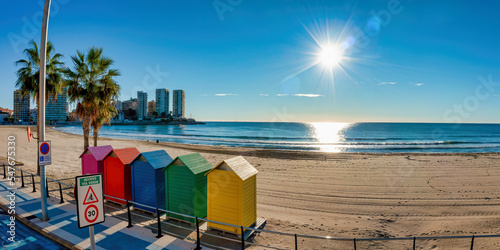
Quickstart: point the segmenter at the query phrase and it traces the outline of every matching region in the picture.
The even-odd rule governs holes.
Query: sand
[[[141,151],[164,149],[173,157],[198,151],[214,165],[235,155],[242,155],[259,170],[257,191],[258,197],[258,216],[269,219],[265,229],[291,233],[351,238],[495,234],[500,228],[500,154],[369,154],[302,152],[284,151],[161,143],[132,140],[100,138],[98,145],[111,145],[116,148],[136,147]],[[71,178],[81,173],[79,156],[83,150],[83,136],[68,134],[47,128],[46,139],[52,142],[53,165],[47,166],[47,175],[55,179]],[[27,142],[25,127],[1,126],[0,131],[0,152],[7,152],[7,136],[12,135],[16,136],[17,159],[25,164],[23,169],[34,172],[36,167],[36,141]],[[263,233],[255,238],[255,242],[292,248],[294,238]],[[352,248],[352,241],[338,244],[321,240],[298,239],[302,248]],[[444,248],[467,247],[471,239],[455,240],[453,244],[445,240],[417,242],[423,248]],[[396,243],[358,242],[359,246],[374,248],[410,247],[412,242],[400,242]],[[499,247],[500,238],[487,239],[476,239],[475,246]]]

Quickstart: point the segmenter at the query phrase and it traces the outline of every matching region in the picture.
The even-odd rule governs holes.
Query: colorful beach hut
[[[146,152],[140,154],[130,163],[131,168],[132,200],[135,202],[147,205],[153,207],[157,207],[162,209],[166,209],[165,200],[165,178],[163,170],[172,162],[172,158],[163,150],[156,151]],[[154,212],[157,210],[134,204],[135,207],[148,211]]]
[[[104,159],[104,194],[119,198],[128,200],[132,200],[131,177],[131,172],[130,163],[141,153],[135,148],[126,148],[122,149],[113,149]],[[121,200],[110,198],[106,199],[122,204],[126,204],[126,202]]]
[[[221,222],[248,227],[252,226],[257,221],[256,204],[256,176],[258,172],[252,165],[241,156],[237,156],[222,162],[206,174],[207,176],[207,191],[208,219]],[[215,223],[208,222],[208,227],[215,228],[225,231],[241,234],[241,229],[237,227],[226,226]]]
[[[198,217],[203,218],[207,216],[206,192],[207,192],[207,179],[205,175],[213,166],[202,156],[198,153],[196,153],[177,157],[177,158],[164,169],[165,174],[167,209],[171,211]],[[169,213],[168,217],[192,223],[196,223],[196,219]]]
[[[82,175],[89,174],[95,174],[100,173],[104,174],[104,164],[103,159],[114,149],[109,145],[104,145],[106,146],[87,147],[81,155],[80,155],[82,167]]]

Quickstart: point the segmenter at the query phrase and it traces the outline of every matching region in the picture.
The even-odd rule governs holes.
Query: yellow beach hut
[[[256,223],[257,218],[256,207],[256,175],[258,172],[252,165],[241,156],[238,156],[233,158],[223,161],[207,173],[207,218],[210,220],[249,227]],[[215,223],[208,222],[208,227],[234,233],[241,234],[241,229],[238,227],[227,226]]]

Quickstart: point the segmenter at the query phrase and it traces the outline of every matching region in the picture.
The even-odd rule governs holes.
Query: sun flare
[[[319,63],[323,65],[324,67],[329,68],[337,67],[342,62],[343,58],[343,53],[341,49],[336,46],[328,45],[323,47],[322,47],[319,53],[318,54],[318,59]]]

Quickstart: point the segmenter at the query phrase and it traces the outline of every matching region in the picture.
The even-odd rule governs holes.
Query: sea
[[[399,153],[411,152],[424,153],[467,153],[500,152],[500,124],[452,124],[430,123],[299,123],[241,122],[206,122],[206,125],[117,125],[105,126],[100,129],[99,134],[102,137],[168,142],[235,147],[245,147],[271,149],[331,152]],[[75,134],[82,134],[82,126],[62,126],[55,129],[65,132]]]

